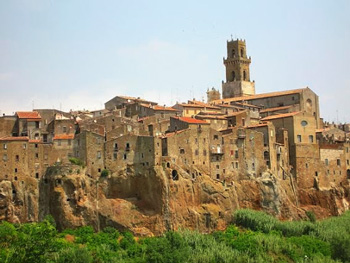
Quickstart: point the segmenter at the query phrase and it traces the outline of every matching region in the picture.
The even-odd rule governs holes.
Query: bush
[[[310,222],[315,223],[316,221],[316,217],[313,211],[306,211],[306,215],[308,218]]]
[[[80,165],[78,166],[83,166],[83,161],[77,158],[73,157],[71,157],[70,159],[69,157],[69,162],[70,160],[71,164]]]
[[[109,171],[107,169],[103,169],[105,170],[102,170],[101,175],[101,177],[108,177],[109,173]]]

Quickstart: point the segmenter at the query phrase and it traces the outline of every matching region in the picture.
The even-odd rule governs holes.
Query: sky
[[[43,108],[54,108],[66,111],[81,109],[95,110],[103,108],[105,102],[117,95],[126,95],[140,97],[170,106],[194,98],[198,100],[206,99],[206,89],[214,87],[221,91],[221,82],[226,79],[223,59],[226,55],[226,41],[237,38],[246,40],[248,56],[252,58],[250,73],[251,79],[255,81],[257,93],[296,89],[307,86],[320,96],[321,116],[327,121],[350,122],[350,47],[350,1],[346,0],[246,1],[203,1],[101,0],[97,1],[81,0],[0,0],[0,114],[11,114],[16,111]]]

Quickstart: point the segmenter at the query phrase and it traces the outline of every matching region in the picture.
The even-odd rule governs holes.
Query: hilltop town
[[[64,112],[53,109],[35,109],[29,112],[17,112],[12,116],[0,116],[0,219],[15,222],[27,222],[38,221],[48,214],[52,214],[59,228],[74,227],[90,224],[99,229],[103,226],[112,226],[142,235],[158,234],[170,229],[185,227],[207,231],[224,228],[232,219],[232,212],[239,208],[251,208],[266,211],[280,218],[288,220],[304,218],[307,211],[312,211],[319,218],[340,214],[349,209],[350,193],[350,124],[332,124],[324,122],[320,115],[319,99],[316,93],[308,87],[293,90],[256,94],[255,82],[251,80],[250,67],[251,59],[247,54],[246,41],[236,39],[227,42],[227,55],[223,62],[226,69],[226,81],[222,83],[222,92],[213,88],[207,91],[207,101],[190,100],[170,106],[164,106],[146,99],[118,95],[105,103],[105,108],[97,111],[78,111]]]

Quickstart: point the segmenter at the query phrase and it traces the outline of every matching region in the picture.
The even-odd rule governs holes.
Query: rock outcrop
[[[3,180],[0,184],[0,219],[15,222],[28,222],[41,220],[50,213],[55,219],[59,229],[70,228],[86,225],[91,225],[97,230],[102,229],[107,226],[113,226],[120,230],[129,230],[140,236],[158,235],[167,230],[174,230],[182,228],[196,229],[202,232],[224,229],[232,220],[234,210],[242,208],[251,208],[265,211],[281,219],[288,220],[305,218],[305,211],[313,211],[318,218],[340,214],[349,208],[349,181],[344,182],[340,185],[327,188],[298,189],[291,177],[278,178],[268,171],[264,172],[261,177],[242,179],[229,184],[214,179],[204,174],[199,175],[194,178],[183,170],[179,170],[176,179],[172,175],[172,169],[161,166],[156,166],[152,169],[148,169],[141,172],[130,169],[126,172],[120,172],[96,179],[90,178],[80,166],[57,166],[48,168],[46,175],[39,181],[32,178],[14,182]]]

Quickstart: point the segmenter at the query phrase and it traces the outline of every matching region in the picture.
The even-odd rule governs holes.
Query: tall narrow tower
[[[223,98],[230,98],[244,96],[255,95],[255,83],[250,81],[250,71],[249,67],[252,59],[247,57],[246,48],[246,44],[245,40],[239,40],[235,40],[227,41],[227,59],[224,58],[224,64],[226,68],[226,82],[222,84],[222,94]]]

